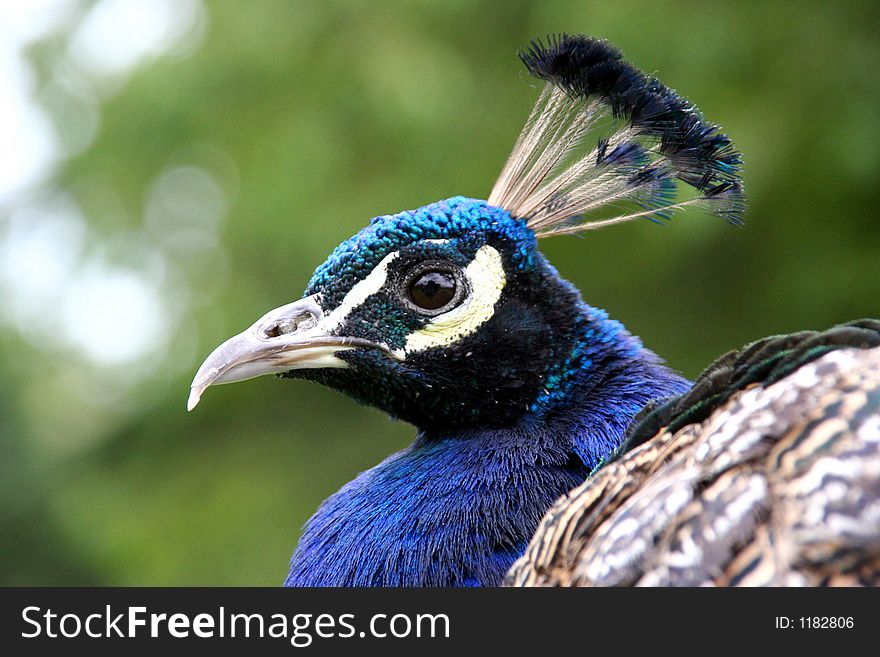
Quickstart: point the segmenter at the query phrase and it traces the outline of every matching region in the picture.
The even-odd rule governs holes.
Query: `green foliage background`
[[[226,153],[236,172],[226,182],[231,203],[222,225],[223,271],[190,271],[192,295],[210,287],[213,295],[187,326],[190,347],[165,354],[176,367],[153,369],[132,391],[124,412],[79,401],[65,392],[63,370],[78,366],[56,350],[35,348],[7,325],[0,325],[0,584],[209,585],[279,584],[301,526],[321,501],[352,477],[408,443],[414,430],[316,385],[268,378],[209,390],[197,411],[187,415],[184,406],[192,373],[211,348],[264,313],[299,296],[311,272],[334,246],[374,217],[458,194],[486,197],[536,94],[514,53],[534,37],[557,31],[582,32],[610,39],[634,62],[688,97],[731,135],[746,157],[747,226],[739,231],[698,212],[678,216],[667,229],[639,222],[576,238],[546,240],[543,250],[593,305],[606,308],[674,366],[692,376],[718,354],[763,335],[880,315],[880,222],[877,211],[880,174],[880,15],[876,2],[579,1],[237,2],[207,2],[207,29],[201,49],[186,58],[162,57],[144,68],[102,106],[102,124],[91,148],[66,162],[52,184],[73,193],[93,230],[107,238],[139,227],[145,196],[162,168],[193,145],[210,145]],[[60,36],[34,46],[30,56],[40,67],[53,58]],[[120,212],[110,213],[91,181],[112,188]],[[66,427],[76,427],[76,446],[66,446]],[[136,376],[123,368],[113,376]]]

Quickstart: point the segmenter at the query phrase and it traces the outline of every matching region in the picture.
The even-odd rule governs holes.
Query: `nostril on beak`
[[[274,318],[265,324],[262,328],[262,333],[265,338],[275,338],[289,334],[306,331],[316,326],[321,315],[320,308],[316,306],[315,308],[301,308],[289,314]]]
[[[281,327],[276,323],[267,326],[264,330],[264,335],[269,338],[274,338],[279,337],[282,333]]]

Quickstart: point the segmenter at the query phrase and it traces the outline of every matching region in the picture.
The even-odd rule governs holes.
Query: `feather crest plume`
[[[744,208],[740,154],[719,127],[706,121],[693,105],[656,79],[646,75],[622,58],[620,51],[604,41],[583,36],[563,34],[535,41],[519,56],[531,74],[546,83],[487,201],[506,210],[513,216],[524,219],[537,236],[578,232],[641,218],[662,222],[669,219],[675,210],[700,204],[734,225],[741,225]],[[596,139],[594,147],[583,155],[577,152],[591,134]],[[681,193],[689,188],[691,197],[681,199]]]

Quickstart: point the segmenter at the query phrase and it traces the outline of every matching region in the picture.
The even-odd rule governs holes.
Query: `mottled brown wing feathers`
[[[880,585],[880,348],[838,348],[805,363],[773,383],[746,385],[715,407],[707,419],[655,435],[608,464],[551,508],[523,557],[510,569],[507,585],[577,586],[616,585]]]

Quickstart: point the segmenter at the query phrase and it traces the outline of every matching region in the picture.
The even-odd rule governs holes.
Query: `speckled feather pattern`
[[[674,433],[664,432],[624,455],[557,502],[547,514],[524,556],[513,566],[505,582],[511,585],[573,586],[632,585],[880,585],[880,348],[834,350],[768,387],[757,385],[738,393],[702,423],[688,425]]]

